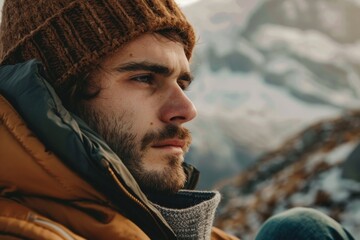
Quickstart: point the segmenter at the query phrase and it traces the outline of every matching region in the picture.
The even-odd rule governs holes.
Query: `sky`
[[[174,0],[182,7],[187,6],[200,0]]]

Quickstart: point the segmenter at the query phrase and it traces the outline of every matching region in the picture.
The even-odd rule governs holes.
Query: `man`
[[[189,64],[196,37],[192,28],[176,4],[171,0],[45,0],[31,1],[9,0],[4,3],[0,34],[2,67],[0,71],[0,139],[0,191],[0,239],[237,239],[212,226],[215,210],[220,200],[219,192],[193,191],[199,172],[184,162],[184,155],[191,144],[190,132],[182,125],[196,117],[196,109],[184,93],[192,81]],[[304,224],[305,232],[296,226],[306,218],[319,223],[316,227],[321,238],[328,230],[332,239],[352,239],[337,223],[331,223],[327,217],[310,210],[296,209],[285,216],[286,224],[281,223],[284,217],[278,216],[268,222],[260,232],[259,239],[282,239],[279,234],[292,226],[301,230],[292,230],[291,240],[306,232],[302,239],[311,239],[313,233],[307,228],[314,223]]]

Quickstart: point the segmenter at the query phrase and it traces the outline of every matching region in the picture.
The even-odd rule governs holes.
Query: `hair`
[[[73,77],[74,78],[67,82],[73,84],[69,85],[65,85],[56,89],[57,92],[63,104],[68,110],[76,112],[79,107],[81,107],[81,102],[95,98],[101,91],[101,88],[98,80],[94,78],[95,73],[101,71],[105,71],[101,65],[101,60],[94,65],[85,72],[77,75]],[[166,38],[171,41],[180,43],[184,45],[184,41],[178,33],[171,29],[161,29],[152,33],[158,34]]]

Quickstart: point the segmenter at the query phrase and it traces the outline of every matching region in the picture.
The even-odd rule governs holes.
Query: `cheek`
[[[134,117],[134,121],[138,122],[137,123],[147,127],[150,126],[156,126],[158,125],[159,105],[151,102],[147,100],[148,101],[144,100],[142,101],[138,101],[130,103],[129,102],[128,108],[129,112],[131,112]]]
[[[150,112],[151,113],[144,111],[138,111],[132,110],[132,113],[130,118],[129,119],[133,124],[133,126],[134,130],[143,135],[148,132],[153,130],[156,126],[157,120],[156,122],[155,114]]]
[[[133,102],[128,99],[120,97],[115,95],[115,96],[111,98],[105,96],[101,96],[96,99],[95,107],[100,111],[108,113],[107,116],[111,117],[115,117],[125,119],[129,122],[133,122],[136,114],[136,106],[134,106]]]
[[[158,97],[151,96],[153,97],[144,96],[144,94],[130,94],[131,90],[125,92],[120,90],[113,92],[110,88],[108,92],[107,89],[97,98],[96,108],[101,108],[101,110],[107,112],[109,117],[114,117],[121,118],[132,126],[128,128],[130,132],[136,133],[137,136],[144,136],[147,132],[152,131],[156,128],[160,128],[159,113],[161,104]]]
[[[154,117],[154,113],[148,111],[136,105],[132,104],[122,104],[120,105],[116,105],[116,107],[112,106],[112,111],[110,108],[110,111],[114,113],[114,117],[120,118],[122,122],[127,123],[127,129],[141,138],[150,130],[152,126],[154,126],[155,121]]]

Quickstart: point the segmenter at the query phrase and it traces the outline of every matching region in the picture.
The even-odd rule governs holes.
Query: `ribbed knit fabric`
[[[63,84],[77,74],[85,72],[92,65],[100,61],[102,57],[112,53],[125,44],[143,33],[166,29],[170,29],[176,32],[183,41],[187,57],[190,58],[194,47],[195,37],[193,29],[186,19],[174,0],[5,0],[3,8],[0,30],[0,58],[1,64],[12,64],[22,62],[34,58],[42,61],[51,84],[55,86]]]
[[[173,230],[178,238],[182,240],[209,240],[211,236],[211,229],[212,229],[215,211],[220,201],[220,194],[216,192],[188,191],[180,191],[179,193],[169,196],[163,196],[160,200],[157,195],[157,202],[153,204],[160,212]]]

